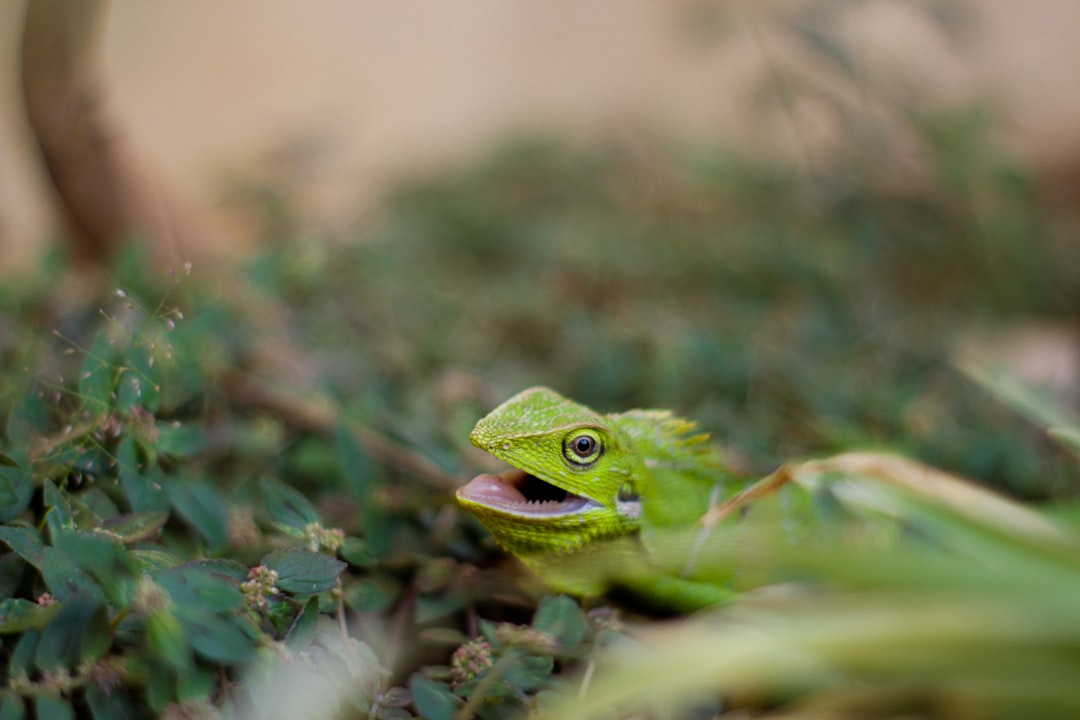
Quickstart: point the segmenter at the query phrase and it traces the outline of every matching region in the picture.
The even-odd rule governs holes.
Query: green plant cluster
[[[962,115],[928,122],[924,135],[940,165],[925,188],[900,193],[874,181],[858,186],[839,168],[814,177],[712,155],[608,149],[577,154],[546,145],[520,145],[467,172],[402,188],[359,232],[324,236],[308,228],[287,193],[270,185],[253,194],[252,212],[267,223],[265,248],[243,266],[197,268],[169,281],[131,254],[108,271],[102,293],[59,259],[0,289],[0,401],[4,422],[0,454],[0,618],[0,718],[36,717],[517,717],[588,685],[598,649],[633,647],[603,606],[586,613],[567,598],[546,598],[453,503],[451,491],[487,462],[466,444],[474,420],[517,389],[540,382],[600,409],[665,406],[700,421],[752,477],[798,457],[868,446],[891,448],[1027,498],[1066,500],[1077,492],[1072,458],[955,369],[951,351],[963,334],[1036,318],[1065,321],[1080,303],[1080,270],[1066,217],[1044,215],[1021,172],[979,154],[978,118]],[[949,158],[961,158],[970,173],[953,174]],[[708,718],[717,702],[708,696],[697,705]],[[631,630],[651,623],[631,615]]]

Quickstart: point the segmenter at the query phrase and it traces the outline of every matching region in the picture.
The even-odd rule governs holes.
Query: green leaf
[[[78,494],[79,499],[86,507],[88,511],[92,512],[102,519],[112,517],[121,514],[119,509],[113,500],[105,493],[101,487],[92,487]]]
[[[77,565],[67,554],[56,548],[46,546],[40,570],[44,581],[50,592],[61,602],[67,602],[80,593],[86,593],[99,601],[103,602],[105,598],[103,590],[92,577]]]
[[[17,641],[8,666],[8,675],[9,679],[21,676],[29,676],[32,671],[32,664],[41,635],[40,630],[32,629],[25,632]]]
[[[554,666],[554,659],[550,656],[541,656],[525,655],[518,653],[512,653],[504,656],[500,662],[505,679],[513,686],[518,689],[526,692],[535,690],[545,684],[550,676]]]
[[[155,480],[150,476],[157,474],[159,480],[163,479],[156,465],[145,471],[140,463],[136,441],[132,435],[127,435],[121,443],[117,451],[120,485],[133,510],[137,512],[148,511],[166,511],[170,504],[162,483]]]
[[[146,621],[145,629],[147,646],[157,658],[174,668],[180,669],[189,666],[192,661],[192,652],[181,622],[177,616],[167,609],[156,611],[150,614]]]
[[[79,662],[96,660],[105,654],[111,644],[111,634],[104,605],[88,595],[78,595],[65,603],[55,618],[43,631],[35,656],[35,666],[44,671],[55,671],[66,668],[74,668]]]
[[[161,550],[137,549],[131,552],[139,574],[153,574],[161,570],[178,566],[184,562],[181,558],[169,552]]]
[[[588,624],[585,616],[576,602],[567,595],[546,596],[541,602],[533,618],[532,627],[552,635],[557,641],[561,649],[571,648],[579,644],[584,638],[587,632]]]
[[[218,680],[219,671],[215,668],[210,668],[198,665],[193,665],[184,669],[178,674],[177,683],[177,699],[182,703],[188,701],[199,701],[206,702],[214,690]]]
[[[100,332],[96,337],[83,363],[78,382],[78,392],[87,409],[92,413],[103,413],[107,411],[111,403],[115,382],[116,370],[112,362],[113,350],[106,333]]]
[[[54,548],[64,553],[80,570],[84,571],[97,581],[99,587],[105,590],[108,600],[116,605],[125,605],[136,565],[133,558],[123,545],[113,538],[96,531],[78,530],[59,533],[54,539]]]
[[[46,519],[50,532],[50,537],[55,538],[59,533],[76,529],[74,511],[66,495],[60,491],[51,480],[46,480],[44,484],[44,503],[49,509],[46,515]]]
[[[145,716],[120,692],[106,692],[92,683],[84,690],[84,695],[91,714],[94,720],[142,720]]]
[[[33,496],[35,487],[33,477],[29,471],[3,464],[0,468],[0,522],[8,522],[15,519],[26,510]]]
[[[188,639],[193,649],[206,660],[231,665],[245,663],[254,656],[255,644],[251,634],[238,626],[239,616],[224,617],[210,613],[187,608],[180,618],[188,635]]]
[[[139,512],[111,517],[106,520],[101,524],[101,528],[117,535],[124,543],[131,544],[144,541],[157,536],[163,526],[167,523],[170,515],[166,512]]]
[[[345,539],[343,546],[340,551],[340,555],[352,565],[365,568],[373,567],[376,563],[377,559],[370,546],[367,542],[360,538],[350,536]]]
[[[41,720],[46,718],[49,720],[75,720],[75,716],[74,711],[70,703],[57,695],[40,695],[34,698],[35,713],[35,717]]]
[[[146,683],[145,692],[147,703],[156,716],[161,716],[165,707],[176,700],[176,688],[175,673],[158,671],[150,673]]]
[[[22,558],[35,567],[40,569],[43,560],[44,544],[40,535],[35,529],[21,526],[0,526],[0,539]]]
[[[456,712],[462,706],[463,701],[452,693],[448,686],[425,677],[419,674],[413,674],[409,682],[409,687],[416,709],[428,720],[453,720]]]
[[[301,529],[310,524],[320,522],[319,514],[305,496],[295,489],[273,478],[262,478],[260,485],[267,512],[273,522],[281,525]]]
[[[393,594],[389,592],[379,583],[367,578],[347,584],[345,588],[345,599],[347,606],[358,612],[380,612],[386,609],[393,603],[395,598]]]
[[[26,713],[24,700],[18,696],[14,695],[7,695],[0,703],[0,720],[24,720]]]
[[[165,423],[159,422],[157,426],[159,435],[155,447],[161,453],[178,458],[190,458],[204,451],[209,444],[209,439],[206,430],[200,426],[192,424]]]
[[[177,481],[173,479],[168,486],[168,494],[172,504],[180,515],[206,539],[212,551],[224,546],[228,543],[228,515],[226,502],[216,490],[203,483]]]
[[[138,407],[146,408],[152,412],[157,409],[160,392],[158,369],[151,364],[152,350],[146,346],[140,346],[129,349],[124,358],[125,368],[119,375],[117,386],[117,409],[126,413]]]
[[[306,649],[310,644],[316,633],[319,605],[318,598],[313,597],[306,603],[301,611],[296,616],[285,637],[285,643],[291,650],[298,652]]]
[[[101,524],[103,517],[97,513],[87,504],[83,500],[83,495],[78,496],[70,496],[67,498],[71,508],[74,519],[75,527],[85,529],[96,528]]]
[[[177,613],[182,616],[188,612],[226,612],[234,610],[242,605],[244,600],[237,583],[227,576],[214,572],[202,563],[191,563],[167,569],[157,573],[154,577],[155,582],[167,592],[176,606]]]
[[[347,567],[345,563],[329,556],[302,548],[286,548],[274,552],[263,558],[262,564],[278,573],[278,588],[286,592],[305,594],[319,593],[335,587],[337,576]]]
[[[7,634],[22,633],[29,629],[45,627],[59,612],[62,607],[58,604],[42,606],[28,600],[18,598],[0,601],[0,633]]]
[[[3,452],[0,452],[0,466],[5,466],[18,469],[22,466],[10,456]]]
[[[221,579],[230,578],[238,583],[245,582],[248,578],[249,568],[238,561],[226,558],[210,558],[188,563],[184,566],[211,573]]]

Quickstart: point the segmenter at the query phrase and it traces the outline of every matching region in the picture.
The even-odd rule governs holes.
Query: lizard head
[[[470,435],[471,443],[508,463],[512,468],[499,474],[481,474],[457,491],[458,502],[477,516],[507,550],[519,556],[571,553],[593,540],[629,534],[639,530],[641,505],[634,482],[642,470],[641,462],[627,446],[629,441],[599,414],[544,387],[534,387],[515,395],[479,421]]]

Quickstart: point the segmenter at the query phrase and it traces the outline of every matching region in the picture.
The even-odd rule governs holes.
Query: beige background
[[[829,135],[809,113],[797,139],[788,120],[755,112],[751,98],[765,66],[798,62],[775,33],[776,23],[800,3],[760,0],[707,3],[684,0],[306,0],[121,0],[112,5],[105,53],[114,110],[146,165],[172,196],[200,225],[204,245],[243,246],[243,231],[220,212],[229,189],[239,180],[290,166],[309,210],[319,222],[347,223],[404,174],[427,171],[475,156],[499,140],[526,132],[560,133],[576,143],[630,132],[733,147],[798,160],[798,143]],[[1008,151],[1042,164],[1080,157],[1080,3],[1073,0],[958,0],[952,4],[967,15],[963,34],[950,41],[913,2],[855,2],[842,29],[868,82],[891,84],[923,105],[953,105],[983,97],[1002,119],[1000,141]],[[0,266],[8,271],[30,262],[57,226],[18,103],[17,48],[23,4],[0,2]]]

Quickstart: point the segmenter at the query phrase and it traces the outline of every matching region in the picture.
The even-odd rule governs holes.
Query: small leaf
[[[117,692],[108,692],[91,683],[86,689],[84,695],[91,714],[94,720],[139,720],[145,716],[122,694]]]
[[[185,564],[185,567],[197,568],[217,576],[222,576],[233,579],[238,583],[245,582],[248,578],[249,568],[245,565],[236,560],[224,558],[209,558]]]
[[[244,663],[254,655],[255,647],[253,638],[236,624],[239,616],[227,618],[206,612],[199,612],[186,608],[181,619],[192,647],[200,656],[209,661],[232,665]]]
[[[262,564],[278,573],[278,587],[285,592],[305,594],[319,593],[335,587],[337,576],[347,567],[346,563],[324,554],[311,551],[304,548],[286,548],[274,552],[263,558]]]
[[[132,435],[127,435],[121,443],[117,451],[117,459],[121,487],[133,510],[138,511],[163,511],[168,509],[169,501],[162,484],[152,479],[152,474],[160,472],[156,465],[148,470],[142,469],[135,440]]]
[[[20,402],[16,402],[7,419],[4,436],[9,440],[11,446],[19,448],[29,447],[46,433],[52,422],[54,408],[46,401],[44,393],[38,391],[32,383]],[[21,464],[26,468],[29,464],[28,454],[23,451],[14,452],[16,459],[23,457]]]
[[[101,587],[65,553],[58,549],[46,546],[41,567],[41,573],[46,585],[55,597],[62,602],[67,602],[80,593],[87,593],[96,599],[103,602],[105,597]]]
[[[0,703],[0,720],[24,720],[26,712],[23,698],[15,695],[7,695]]]
[[[50,537],[55,538],[58,533],[76,529],[74,511],[66,495],[60,491],[51,480],[46,480],[43,493],[44,503],[49,509],[46,515],[46,519],[50,532]]]
[[[101,528],[115,534],[121,538],[124,543],[132,544],[156,537],[169,518],[168,512],[138,512],[135,513],[110,517],[101,524]]]
[[[24,633],[17,642],[8,665],[8,675],[9,679],[21,676],[29,676],[32,670],[32,664],[41,635],[40,630],[32,629]]]
[[[69,496],[68,501],[72,510],[74,522],[76,528],[88,529],[98,527],[101,523],[103,518],[93,510],[90,506],[83,502],[82,495],[78,496]]]
[[[415,674],[410,678],[409,686],[416,709],[428,720],[453,720],[455,714],[463,703],[446,685],[429,679],[419,674]]]
[[[174,668],[179,669],[189,666],[192,661],[192,652],[180,620],[170,610],[157,610],[148,616],[145,629],[147,646],[156,657]]]
[[[181,558],[171,553],[160,550],[152,550],[136,549],[131,552],[132,556],[135,561],[139,574],[153,574],[161,570],[178,566],[184,562]]]
[[[112,362],[113,350],[108,335],[102,331],[96,336],[92,345],[86,356],[79,376],[78,387],[79,396],[91,413],[105,413],[109,408],[115,383],[116,370]]]
[[[44,671],[55,671],[67,668],[74,668],[79,662],[98,659],[106,652],[111,644],[111,635],[104,606],[95,599],[87,595],[78,595],[65,603],[55,618],[43,631],[35,656],[35,666]]]
[[[207,541],[212,549],[222,548],[228,541],[228,524],[227,505],[219,493],[208,485],[201,483],[173,481],[168,485],[168,494],[171,502],[181,516],[199,532]]]
[[[234,610],[243,604],[243,596],[236,582],[227,576],[215,573],[201,563],[190,563],[161,571],[154,576],[154,581],[168,593],[177,608],[177,613],[182,616],[188,612],[226,612]]]
[[[46,626],[59,612],[62,607],[58,604],[42,606],[28,600],[20,599],[7,599],[0,603],[0,633],[7,634],[22,633],[31,628],[40,628]]]
[[[372,567],[376,564],[377,559],[370,546],[367,542],[360,538],[350,536],[345,539],[343,546],[340,551],[340,555],[352,565],[365,568]]]
[[[101,487],[92,487],[79,494],[79,499],[86,507],[88,511],[92,512],[100,518],[108,518],[119,515],[120,511],[113,500],[103,491]]]
[[[307,649],[315,635],[317,625],[319,605],[317,598],[311,598],[304,606],[301,612],[297,614],[285,637],[285,643],[292,650],[297,652]]]
[[[260,485],[267,512],[274,522],[284,526],[302,529],[309,524],[319,522],[320,518],[318,512],[306,497],[295,489],[273,478],[262,478]]]
[[[0,526],[0,539],[22,558],[35,567],[40,569],[43,558],[44,544],[40,534],[33,528],[18,526]]]
[[[175,674],[168,672],[155,672],[149,674],[145,688],[145,694],[147,703],[156,716],[161,716],[166,706],[176,700],[176,689]]]
[[[558,642],[561,649],[571,648],[577,645],[584,639],[588,626],[585,616],[576,602],[567,595],[546,596],[541,602],[533,618],[532,627],[545,632],[554,637]]]
[[[35,488],[34,479],[29,471],[0,464],[0,522],[8,522],[15,519],[26,510],[33,496]]]
[[[40,719],[57,720],[74,720],[75,716],[74,711],[70,703],[57,695],[38,695],[34,701],[36,718]]]
[[[145,345],[140,345],[129,350],[124,357],[125,371],[120,374],[116,390],[118,410],[127,413],[136,408],[145,408],[152,411],[156,410],[160,393],[158,370],[151,361],[153,350]]]
[[[97,531],[78,530],[59,533],[54,539],[54,547],[46,550],[59,550],[76,565],[80,571],[84,571],[97,581],[98,587],[105,589],[109,601],[119,605],[126,603],[135,564],[133,559],[124,546],[113,538]]]
[[[503,669],[503,674],[506,680],[517,689],[528,692],[535,690],[544,685],[550,676],[554,666],[554,659],[550,656],[536,656],[513,653],[504,656],[500,664]]]
[[[394,601],[395,596],[379,583],[369,579],[362,579],[356,582],[348,584],[345,589],[345,599],[347,606],[358,612],[380,612],[388,608]]]
[[[198,665],[193,665],[179,672],[177,680],[177,698],[181,703],[189,701],[200,701],[204,703],[214,690],[218,677],[218,673],[216,669]]]
[[[0,466],[5,466],[18,469],[21,468],[20,464],[10,456],[3,452],[0,452]]]
[[[204,451],[209,444],[209,439],[205,429],[197,425],[189,424],[179,424],[171,423],[157,423],[158,437],[155,447],[159,452],[173,457],[184,458],[192,457]]]

